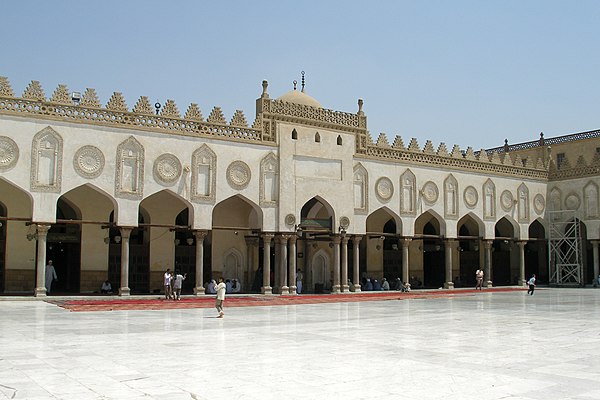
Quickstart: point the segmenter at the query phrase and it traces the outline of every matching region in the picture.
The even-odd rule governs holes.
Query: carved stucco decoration
[[[285,220],[286,225],[287,225],[291,226],[296,224],[296,219],[295,215],[290,213],[286,215]]]
[[[19,149],[17,144],[10,137],[0,136],[0,171],[6,171],[14,167],[18,160],[19,156]]]
[[[177,182],[182,173],[182,165],[179,159],[174,154],[166,153],[159,156],[155,161],[153,167],[153,174],[156,181],[166,186],[170,186]]]
[[[485,220],[495,220],[496,214],[496,189],[495,185],[491,179],[488,179],[483,186],[483,216]]]
[[[92,179],[98,177],[102,172],[105,165],[105,159],[104,155],[100,149],[91,145],[87,145],[78,149],[75,154],[73,160],[73,167],[77,174],[85,178]]]
[[[599,201],[598,194],[599,196],[598,186],[594,182],[590,181],[584,188],[583,192],[584,194],[584,205],[585,217],[588,219],[597,219],[600,217],[599,206]]]
[[[216,196],[216,168],[217,156],[205,143],[192,154],[192,172],[191,195],[191,200],[196,202],[205,203],[214,203]]]
[[[517,192],[518,197],[517,201],[518,211],[518,222],[525,222],[529,221],[529,217],[530,213],[529,210],[530,206],[529,199],[529,189],[525,184],[521,184],[518,189]]]
[[[272,207],[276,206],[278,202],[279,186],[279,163],[275,154],[271,152],[261,160],[260,167],[260,180],[259,184],[260,193],[259,197],[260,206],[267,207]]]
[[[562,193],[560,189],[556,187],[555,187],[551,189],[549,197],[550,201],[550,210],[553,211],[558,211],[562,210]]]
[[[506,212],[510,212],[512,209],[514,205],[514,198],[512,193],[508,190],[504,190],[501,194],[500,198],[500,202],[502,209]]]
[[[472,209],[473,208],[477,206],[478,202],[478,193],[476,188],[472,186],[468,186],[464,191],[463,196],[464,202],[467,207]]]
[[[570,210],[578,210],[581,204],[581,200],[578,194],[571,192],[566,196],[565,201],[565,209]]]
[[[226,177],[229,184],[232,188],[239,190],[246,188],[250,182],[251,178],[251,171],[248,165],[244,162],[240,160],[236,160],[231,163],[228,167],[226,173]]]
[[[458,201],[459,197],[458,187],[458,183],[455,177],[451,174],[444,180],[444,202],[445,218],[454,219],[458,217]]]
[[[55,130],[50,127],[46,127],[34,136],[32,144],[31,169],[30,177],[31,191],[40,192],[60,193],[61,189],[62,175],[63,139]]]
[[[358,163],[354,168],[354,209],[355,213],[364,215],[368,214],[368,173],[362,164]]]
[[[375,192],[379,200],[383,202],[388,202],[392,198],[394,191],[393,183],[389,178],[385,177],[380,177],[377,181],[375,185]]]
[[[540,215],[544,212],[546,205],[545,199],[543,195],[538,193],[534,196],[533,203],[534,209],[537,214]]]
[[[143,198],[144,176],[144,159],[145,155],[143,146],[132,136],[117,146],[116,159],[115,192],[116,197],[135,200]]]
[[[344,216],[342,216],[339,221],[340,226],[344,229],[346,229],[348,228],[350,224],[350,220],[348,217]]]
[[[434,205],[437,201],[439,197],[439,191],[437,186],[434,182],[430,181],[429,181],[424,184],[421,192],[423,197],[424,202],[429,205]]]
[[[402,175],[400,179],[400,209],[401,215],[416,215],[416,180],[415,176],[410,169],[407,169]]]

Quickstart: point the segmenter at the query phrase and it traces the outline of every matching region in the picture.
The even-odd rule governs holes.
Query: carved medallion
[[[75,154],[73,160],[73,165],[76,172],[82,177],[90,179],[98,177],[102,173],[105,163],[105,159],[101,150],[95,146],[87,145],[78,149]]]
[[[546,204],[545,203],[545,199],[543,195],[541,194],[536,194],[533,201],[534,210],[535,210],[537,214],[541,214],[544,212]]]
[[[350,224],[350,220],[348,217],[344,216],[342,216],[339,221],[340,226],[344,229],[348,228],[349,224]]]
[[[570,193],[565,199],[565,206],[567,210],[578,210],[581,204],[581,201],[579,196],[575,193]]]
[[[514,203],[513,199],[514,201],[513,194],[508,190],[504,190],[501,195],[500,198],[500,202],[501,206],[504,211],[508,212],[512,210]]]
[[[391,180],[387,177],[383,177],[378,179],[375,186],[376,190],[375,189],[376,194],[380,201],[384,202],[388,202],[391,198],[393,194],[394,190],[393,184]]]
[[[19,150],[17,145],[12,139],[8,137],[2,136],[0,139],[0,170],[7,170],[13,167],[16,163],[18,159],[19,155]]]
[[[295,225],[296,221],[295,215],[293,214],[287,214],[285,218],[285,223],[288,225]]]
[[[238,160],[231,163],[228,167],[226,173],[227,180],[229,184],[232,188],[240,190],[246,188],[250,182],[251,176],[251,171],[248,165],[242,161]]]
[[[466,207],[473,208],[477,205],[478,201],[478,193],[475,187],[472,186],[468,186],[464,191],[463,196]]]
[[[174,183],[178,180],[181,175],[182,171],[182,165],[179,159],[175,155],[168,153],[166,153],[161,155],[155,160],[153,168],[154,177],[158,182],[166,185],[170,185]]]
[[[436,203],[439,197],[439,191],[437,186],[434,182],[430,181],[428,181],[423,185],[422,192],[423,199],[428,205],[432,205]]]

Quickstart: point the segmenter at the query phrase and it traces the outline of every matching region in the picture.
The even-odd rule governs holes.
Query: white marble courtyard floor
[[[0,300],[0,399],[228,399],[521,399],[600,399],[600,289],[544,289],[531,297],[522,292],[472,294],[450,298],[262,307],[226,308],[226,319],[215,319],[215,309],[191,309],[144,311],[71,312],[42,301]]]

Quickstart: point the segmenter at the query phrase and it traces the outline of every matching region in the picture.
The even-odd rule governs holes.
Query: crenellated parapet
[[[449,153],[445,143],[441,143],[436,151],[431,141],[427,141],[423,148],[420,147],[416,138],[410,140],[408,147],[404,147],[404,140],[397,135],[391,146],[388,141],[386,135],[382,133],[374,144],[369,134],[366,140],[367,145],[364,157],[382,159],[410,164],[460,170],[475,171],[498,175],[517,176],[525,178],[544,180],[548,178],[548,172],[541,158],[534,159],[530,156],[524,160],[516,155],[508,153],[488,152],[482,149],[476,152],[470,147],[463,151],[455,144]]]
[[[122,93],[116,92],[112,95],[105,107],[102,107],[95,90],[88,88],[77,102],[73,100],[66,85],[59,85],[50,99],[46,99],[43,88],[38,81],[32,81],[25,90],[22,97],[16,97],[6,77],[0,77],[0,114],[55,120],[76,123],[117,127],[150,131],[156,131],[171,134],[243,141],[275,142],[273,138],[264,139],[260,125],[256,123],[249,128],[242,111],[237,110],[228,124],[220,108],[215,106],[206,122],[197,104],[192,103],[182,118],[174,100],[167,100],[160,112],[155,112],[147,97],[142,95],[131,111],[126,103]]]
[[[549,168],[549,180],[563,180],[575,178],[579,178],[589,176],[596,176],[600,175],[600,154],[596,153],[591,160],[587,161],[583,155],[579,155],[574,166],[572,164],[567,155],[566,154],[559,167],[552,159]]]

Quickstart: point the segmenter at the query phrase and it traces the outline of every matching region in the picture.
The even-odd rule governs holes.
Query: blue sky
[[[292,81],[306,70],[307,92],[327,108],[355,113],[357,98],[364,98],[369,130],[374,139],[384,131],[391,139],[400,134],[406,145],[414,136],[422,147],[429,138],[436,148],[441,142],[479,149],[502,145],[506,137],[510,144],[537,139],[541,130],[548,137],[600,128],[599,113],[600,1],[259,1],[29,1],[4,1],[1,8],[0,38],[0,76],[7,76],[19,96],[31,80],[40,80],[48,98],[60,82],[73,91],[94,87],[105,105],[114,90],[123,93],[131,109],[141,94],[149,97],[152,102],[174,99],[183,114],[191,102],[198,103],[205,117],[216,104],[229,120],[236,109],[243,109],[250,124],[254,117],[254,100],[260,95],[262,79],[268,79],[270,97],[277,97],[292,89]]]

